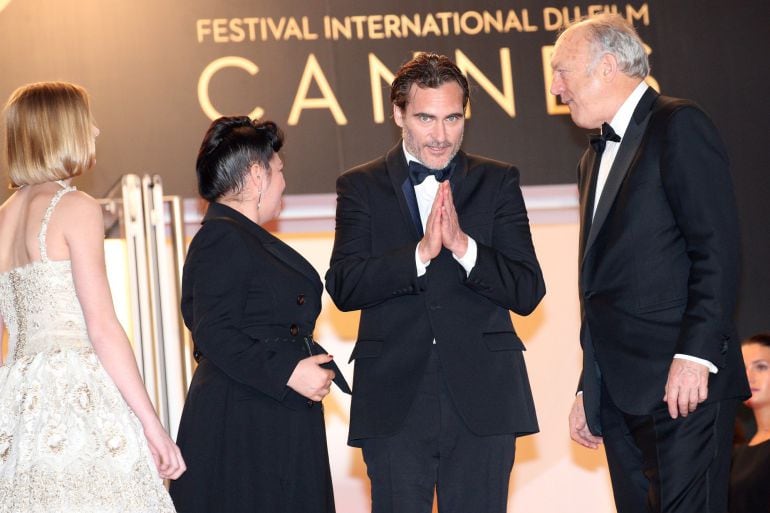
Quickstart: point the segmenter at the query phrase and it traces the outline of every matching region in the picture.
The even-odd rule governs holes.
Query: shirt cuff
[[[469,236],[467,250],[464,256],[460,258],[453,254],[454,259],[466,270],[466,276],[470,274],[476,263],[477,257],[477,245],[474,239]]]
[[[417,273],[417,276],[420,277],[426,273],[428,265],[430,265],[430,260],[426,263],[422,262],[419,256],[419,243],[415,250],[415,261]]]
[[[705,366],[709,369],[709,372],[714,374],[718,373],[718,368],[711,362],[707,360],[688,355],[680,354],[675,354],[674,357],[675,358],[687,360],[698,363]]]

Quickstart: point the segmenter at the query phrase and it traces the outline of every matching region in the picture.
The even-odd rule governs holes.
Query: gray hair
[[[650,73],[650,66],[643,42],[632,25],[626,22],[624,18],[617,14],[606,13],[585,19],[569,27],[565,32],[581,27],[586,28],[586,36],[591,45],[592,61],[587,71],[592,71],[602,55],[609,53],[616,57],[620,71],[628,76],[644,79]]]

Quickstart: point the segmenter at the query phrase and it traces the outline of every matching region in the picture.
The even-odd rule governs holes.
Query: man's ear
[[[619,71],[617,58],[614,54],[606,53],[600,58],[599,69],[601,79],[606,82],[612,82]]]
[[[393,104],[393,117],[395,122],[398,126],[403,128],[404,120],[404,113],[402,109],[395,104]]]

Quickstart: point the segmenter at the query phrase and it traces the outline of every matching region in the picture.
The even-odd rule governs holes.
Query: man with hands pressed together
[[[371,482],[373,513],[430,513],[436,492],[441,513],[505,512],[516,436],[537,432],[537,423],[522,353],[524,347],[513,328],[509,310],[526,316],[537,306],[546,289],[534,251],[516,167],[461,152],[469,84],[456,65],[444,56],[422,53],[399,69],[390,89],[394,120],[402,130],[403,140],[381,158],[348,171],[339,178],[335,244],[326,281],[327,289],[340,310],[362,310],[358,337],[351,359],[356,361],[348,443],[362,448]]]

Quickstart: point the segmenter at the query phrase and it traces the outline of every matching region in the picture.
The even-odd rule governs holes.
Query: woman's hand
[[[179,449],[163,428],[161,424],[158,422],[149,428],[145,428],[144,432],[157,469],[161,478],[166,479],[176,479],[182,475],[186,469],[186,465]]]
[[[333,356],[326,354],[321,354],[308,357],[299,362],[292,373],[286,385],[301,395],[317,402],[321,401],[330,391],[331,384],[335,376],[334,372],[320,366],[333,360]]]

